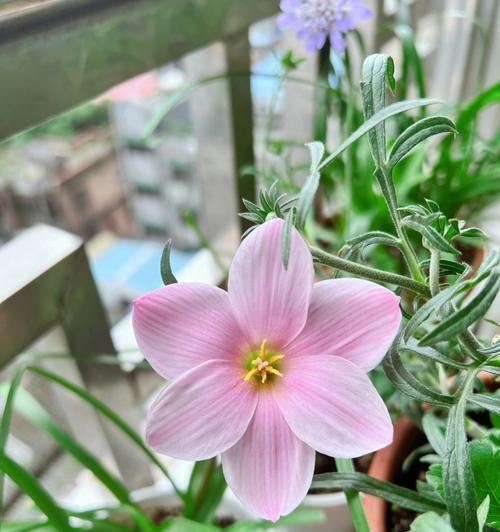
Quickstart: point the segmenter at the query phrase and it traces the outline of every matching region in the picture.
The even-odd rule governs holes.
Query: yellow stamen
[[[266,354],[267,340],[268,339],[264,338],[261,344],[260,351],[260,357],[262,360],[263,362],[266,358]]]
[[[244,381],[248,381],[252,377],[258,372],[258,369],[256,367],[248,372],[244,378]]]
[[[250,370],[246,374],[243,381],[248,381],[255,376],[260,376],[260,383],[263,384],[267,382],[269,375],[269,373],[280,377],[284,375],[276,368],[272,365],[286,357],[280,354],[272,354],[272,350],[269,354],[272,355],[267,359],[268,354],[267,349],[267,340],[265,337],[261,343],[259,351],[253,353],[254,358],[249,363]]]
[[[276,375],[282,377],[283,375],[280,371],[270,366],[266,368],[266,371]]]

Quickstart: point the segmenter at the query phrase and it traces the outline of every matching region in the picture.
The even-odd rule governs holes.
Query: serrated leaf
[[[455,125],[450,119],[444,116],[433,116],[419,120],[404,131],[396,140],[392,147],[388,157],[387,166],[391,169],[395,167],[398,162],[408,155],[411,150],[430,137],[434,135],[445,133],[456,133]]]
[[[479,440],[473,440],[469,445],[469,449],[472,468],[478,500],[482,501],[489,496],[489,508],[486,520],[488,524],[494,527],[500,527],[500,482],[499,478],[500,470],[500,448],[490,439],[483,439]]]
[[[487,282],[477,295],[462,308],[451,314],[434,329],[426,335],[419,341],[419,345],[425,346],[448,340],[460,333],[464,331],[483,316],[487,311],[496,297],[500,286],[500,278],[498,274],[491,275]]]
[[[434,512],[426,512],[416,518],[410,526],[410,532],[455,532],[451,526],[449,522],[445,517],[441,516]]]
[[[163,250],[160,263],[160,271],[162,280],[165,285],[168,285],[177,283],[177,280],[175,276],[172,271],[170,263],[170,257],[172,245],[172,241],[170,238],[166,243]]]

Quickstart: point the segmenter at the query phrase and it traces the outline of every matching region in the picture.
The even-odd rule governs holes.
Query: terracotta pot
[[[401,417],[394,426],[394,438],[391,445],[375,453],[374,457],[370,466],[368,473],[371,477],[390,482],[395,482],[402,471],[402,464],[406,458],[413,450],[426,441],[424,433],[407,417]],[[383,498],[367,495],[364,499],[365,510],[371,532],[388,532],[389,505]],[[478,377],[492,393],[499,388],[499,384],[491,373],[479,372]]]
[[[390,482],[394,482],[400,473],[405,458],[426,439],[419,428],[407,417],[402,417],[396,423],[394,429],[394,438],[391,445],[379,451],[375,454],[369,469],[368,474],[373,477],[382,480]],[[388,532],[388,520],[389,504],[383,499],[375,496],[367,495],[364,499],[365,510],[371,532]]]

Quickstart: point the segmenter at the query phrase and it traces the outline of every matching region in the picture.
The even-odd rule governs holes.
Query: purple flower
[[[282,12],[278,19],[278,24],[281,29],[289,28],[296,32],[298,38],[304,40],[307,51],[313,52],[322,48],[329,35],[332,48],[339,53],[345,50],[345,34],[356,28],[357,22],[367,22],[372,16],[372,11],[360,0],[281,0],[280,5]]]

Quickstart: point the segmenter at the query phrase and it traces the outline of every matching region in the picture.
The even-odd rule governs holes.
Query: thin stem
[[[348,504],[348,505],[356,532],[370,532],[370,530],[362,502],[359,493],[354,490],[346,489],[344,491]],[[345,459],[335,458],[336,467],[338,472],[354,473],[355,470],[352,459]]]
[[[404,276],[387,272],[353,262],[328,253],[318,248],[311,247],[311,252],[314,259],[323,264],[337,269],[341,271],[346,272],[371,280],[395,285],[409,290],[416,293],[429,297],[430,293],[428,287],[424,284]]]
[[[440,258],[441,254],[439,249],[433,248],[431,250],[430,264],[429,275],[429,285],[432,297],[433,297],[439,293],[440,287],[439,281],[440,275]]]

